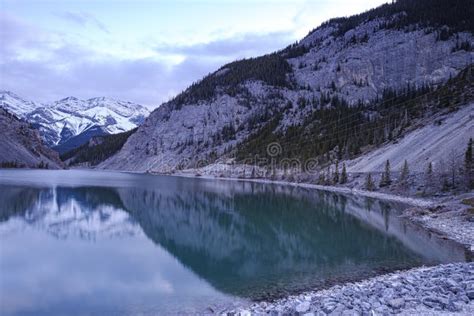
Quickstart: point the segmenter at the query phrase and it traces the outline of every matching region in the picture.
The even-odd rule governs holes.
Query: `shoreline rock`
[[[432,267],[422,267],[404,271],[399,271],[358,282],[335,286],[325,290],[309,292],[292,296],[272,302],[263,302],[255,303],[248,307],[233,310],[223,311],[221,315],[249,315],[253,314],[284,315],[375,315],[398,314],[406,315],[415,314],[439,314],[452,313],[464,315],[471,315],[474,310],[474,262],[439,265]]]

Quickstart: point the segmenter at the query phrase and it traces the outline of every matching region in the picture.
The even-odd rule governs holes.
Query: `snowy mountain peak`
[[[62,99],[58,102],[62,102],[75,101],[79,101],[79,99],[73,96],[68,96],[70,97],[67,97],[63,99]]]
[[[85,100],[70,96],[54,102],[46,104],[39,104],[26,100],[11,92],[7,91],[0,91],[0,106],[12,113],[28,121],[39,128],[41,135],[48,146],[53,147],[64,143],[72,138],[90,130],[99,128],[104,133],[113,134],[128,131],[140,125],[149,114],[150,112],[146,107],[132,102],[116,100],[106,97],[98,97]]]
[[[103,97],[97,97],[88,99],[89,102],[97,102],[114,101],[118,101],[116,100],[115,99],[102,96]]]
[[[22,98],[13,92],[4,90],[0,90],[0,107],[5,109],[9,112],[14,114],[21,118],[24,118],[26,114],[32,111],[38,107],[38,105],[31,101],[26,100]]]

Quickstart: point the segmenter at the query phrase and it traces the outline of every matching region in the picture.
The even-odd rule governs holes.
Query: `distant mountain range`
[[[28,122],[38,129],[46,145],[62,153],[75,148],[85,143],[93,136],[121,133],[135,128],[142,123],[149,114],[149,109],[139,104],[102,97],[83,100],[74,97],[70,97],[51,103],[46,104],[36,103],[25,99],[9,91],[0,91],[0,106],[11,113]]]

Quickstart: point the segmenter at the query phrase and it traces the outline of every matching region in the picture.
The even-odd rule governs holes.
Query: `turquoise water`
[[[106,172],[70,171],[0,170],[0,315],[104,315],[200,313],[251,300],[269,299],[350,280],[355,280],[388,271],[421,265],[464,260],[464,251],[401,220],[398,215],[403,206],[365,198],[346,196],[295,187],[236,181],[210,180]]]

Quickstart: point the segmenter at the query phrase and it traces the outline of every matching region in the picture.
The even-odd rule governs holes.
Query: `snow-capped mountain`
[[[19,117],[24,118],[28,113],[32,111],[39,106],[33,102],[23,99],[19,96],[9,91],[0,91],[0,107],[7,109],[11,113],[12,113]]]
[[[149,113],[147,108],[139,104],[102,97],[83,100],[74,97],[70,97],[48,104],[41,104],[25,100],[12,92],[4,91],[0,91],[0,106],[32,124],[39,129],[41,135],[48,146],[53,147],[64,144],[73,137],[86,133],[87,137],[80,138],[82,143],[87,142],[88,138],[96,135],[109,134],[114,134],[130,130],[141,124]],[[74,147],[82,144],[75,141]]]

